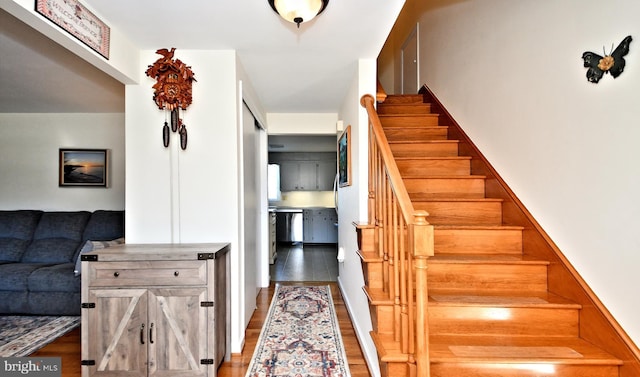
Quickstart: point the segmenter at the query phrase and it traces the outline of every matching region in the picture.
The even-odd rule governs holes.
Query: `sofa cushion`
[[[31,240],[39,220],[43,211],[27,210],[20,210],[18,211],[0,211],[0,262],[15,262],[20,260]]]
[[[28,304],[29,294],[26,290],[24,291],[8,291],[0,290],[0,314],[20,314],[28,312]]]
[[[3,276],[0,280],[0,291],[28,291],[28,286],[29,276],[35,271],[40,268],[48,266],[47,264],[31,263],[8,263],[0,265],[0,276]],[[73,274],[69,273],[72,277]]]
[[[55,263],[64,263],[73,262],[73,258],[79,247],[85,227],[90,217],[90,213],[85,211],[79,211],[75,212],[44,212],[35,230],[32,243],[27,248],[21,260],[22,262]]]
[[[32,292],[79,292],[81,287],[81,281],[79,277],[75,276],[72,272],[74,267],[74,263],[67,263],[48,266],[44,266],[35,270],[29,275],[27,280],[28,286],[28,290]]]
[[[124,211],[102,210],[98,210],[92,213],[84,231],[82,241],[91,240],[105,241],[124,237]]]

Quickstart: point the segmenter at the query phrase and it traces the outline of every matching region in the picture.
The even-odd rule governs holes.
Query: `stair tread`
[[[523,230],[524,228],[523,226],[509,225],[442,225],[434,224],[434,229],[437,230]]]
[[[494,291],[490,292],[476,291],[460,291],[429,289],[429,305],[448,306],[463,306],[492,307],[496,306],[513,308],[518,307],[535,307],[580,309],[581,305],[563,297],[544,291],[535,292],[531,291]],[[364,287],[365,292],[371,304],[378,305],[394,305],[394,300],[389,297],[389,293],[380,288],[376,288]]]
[[[373,251],[366,252],[361,250],[357,250],[356,253],[360,256],[361,260],[368,263],[375,262],[382,262],[383,258],[379,256],[377,252]]]
[[[439,289],[429,289],[429,305],[466,306],[479,306],[522,307],[539,307],[556,308],[556,307],[580,309],[581,306],[573,301],[546,291],[493,291],[489,292],[478,290],[462,291]]]
[[[509,254],[437,254],[428,260],[430,264],[439,263],[445,263],[452,264],[450,263],[481,264],[515,264],[549,265],[550,261],[530,257],[525,255]]]
[[[378,114],[378,118],[397,117],[411,118],[430,117],[439,117],[440,115],[441,114],[435,113],[424,113],[412,114],[414,113],[408,114],[390,114],[386,113],[384,114]]]
[[[426,203],[431,202],[441,203],[446,202],[462,202],[460,203],[469,202],[504,202],[504,199],[498,198],[417,198],[413,199],[412,197],[412,203],[422,202]]]
[[[394,158],[397,161],[430,161],[435,160],[433,161],[446,160],[470,160],[473,158],[470,156],[402,156]]]
[[[404,179],[486,179],[486,175],[421,175],[419,176],[401,177]]]
[[[458,362],[465,361],[469,362],[490,360],[494,362],[517,362],[536,363],[544,361],[556,363],[585,364],[606,364],[621,365],[622,361],[601,349],[582,339],[571,337],[519,337],[435,335],[430,337],[430,359],[432,363],[443,362]]]
[[[389,297],[389,293],[384,291],[379,288],[373,288],[367,286],[363,287],[363,288],[368,299],[370,304],[377,305],[394,305],[394,300]]]
[[[622,365],[623,361],[582,339],[575,337],[522,337],[431,335],[430,340],[429,350],[431,363],[459,363],[463,362],[472,363],[482,362],[501,363],[538,363],[600,365]],[[400,342],[394,340],[392,335],[380,334],[373,332],[371,334],[377,347],[381,348],[380,353],[382,361],[401,361],[406,355],[401,352]]]
[[[435,143],[442,144],[459,144],[459,140],[447,139],[434,139],[432,140],[390,140],[387,142],[391,145],[392,144],[437,144]]]
[[[377,106],[381,107],[394,106],[422,106],[426,105],[430,106],[431,104],[432,103],[426,102],[421,102],[423,101],[417,102],[404,102],[390,103],[386,101],[382,103],[381,103]]]

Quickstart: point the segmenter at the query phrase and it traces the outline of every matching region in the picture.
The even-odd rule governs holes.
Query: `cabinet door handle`
[[[149,335],[149,341],[152,345],[154,343],[153,336],[154,323],[152,323],[150,324]]]
[[[114,272],[113,276],[117,278],[118,276],[119,278],[120,273],[116,271],[117,272]]]
[[[144,331],[145,325],[143,324],[141,324],[140,333],[140,342],[141,344],[145,344],[144,337]]]

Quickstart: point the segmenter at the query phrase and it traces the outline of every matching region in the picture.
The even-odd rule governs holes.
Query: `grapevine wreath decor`
[[[187,132],[186,127],[180,116],[180,110],[186,110],[188,106],[192,103],[192,83],[196,80],[193,72],[190,67],[178,59],[173,59],[175,48],[169,49],[160,49],[155,52],[163,56],[150,65],[145,73],[148,76],[157,80],[153,86],[154,92],[153,99],[160,110],[165,110],[165,120],[163,128],[163,145],[168,148],[170,133],[169,122],[168,118],[170,117],[171,127],[171,131],[179,133],[181,149],[185,150],[187,145]]]

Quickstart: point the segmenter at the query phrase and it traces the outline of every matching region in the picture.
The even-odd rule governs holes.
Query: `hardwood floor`
[[[77,377],[81,376],[81,367],[80,363],[81,359],[81,348],[80,329],[78,328],[61,337],[54,342],[49,344],[43,348],[30,355],[32,357],[60,357],[62,365],[62,377]]]
[[[245,346],[241,354],[232,354],[231,360],[224,362],[218,371],[218,377],[244,377],[249,364],[263,324],[268,311],[269,305],[275,289],[276,284],[303,285],[313,285],[326,284],[316,282],[310,283],[296,282],[271,283],[270,288],[262,289],[257,298],[257,308],[253,315],[246,332]],[[369,377],[370,375],[346,308],[336,282],[326,282],[330,285],[336,311],[352,377]],[[62,357],[62,377],[81,377],[80,354],[80,330],[76,329],[31,355],[45,357]]]

